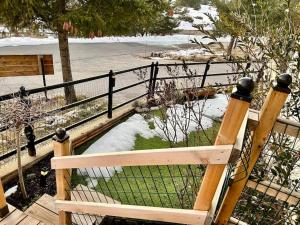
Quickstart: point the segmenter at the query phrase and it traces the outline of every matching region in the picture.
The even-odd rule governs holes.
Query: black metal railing
[[[111,70],[109,73],[69,82],[62,83],[44,87],[26,90],[24,95],[29,98],[33,102],[47,102],[45,108],[46,116],[38,122],[43,125],[41,129],[35,129],[35,144],[40,144],[52,138],[55,129],[59,126],[64,126],[68,130],[72,129],[88,122],[100,116],[107,114],[108,118],[112,118],[114,110],[131,103],[145,96],[152,97],[155,90],[156,86],[160,81],[173,79],[181,82],[191,77],[197,79],[198,87],[203,88],[208,86],[215,87],[224,87],[234,85],[237,77],[244,76],[245,70],[249,74],[254,74],[258,73],[246,61],[244,64],[244,69],[232,72],[232,65],[239,62],[209,62],[180,63],[162,64],[156,63],[115,72]],[[16,153],[14,142],[15,138],[13,133],[4,124],[0,128],[0,140],[1,144],[0,153],[0,161],[9,157]],[[74,87],[77,97],[76,101],[66,104],[64,90],[68,87]],[[12,101],[16,98],[20,97],[20,92],[16,92],[0,96],[0,111],[2,103]],[[22,150],[26,149],[27,138],[22,136]],[[221,73],[218,71],[225,71]]]

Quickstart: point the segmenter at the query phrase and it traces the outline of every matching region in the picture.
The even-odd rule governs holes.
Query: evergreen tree
[[[31,28],[34,26],[36,30],[40,27],[51,30],[58,36],[63,78],[64,82],[72,81],[72,77],[68,39],[68,35],[84,37],[90,37],[108,35],[123,35],[141,33],[158,20],[156,20],[168,7],[168,1],[162,0],[67,0],[2,0],[0,3],[0,14],[1,22],[8,26],[13,30],[24,28]],[[76,101],[76,97],[74,87],[65,88],[66,100],[68,104]]]

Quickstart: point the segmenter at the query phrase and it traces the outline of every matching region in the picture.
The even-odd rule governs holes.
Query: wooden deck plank
[[[37,225],[41,222],[40,221],[32,217],[27,215],[24,219],[19,222],[18,225]]]
[[[90,189],[86,186],[80,184],[76,186],[76,188],[72,191],[71,192],[71,200],[75,201],[96,202],[121,204],[121,203],[107,196],[106,196],[99,192],[93,191],[95,190]],[[84,225],[89,224],[93,224],[96,220],[99,224],[101,222],[103,218],[98,216],[81,215],[77,215],[73,214],[72,217],[72,222],[81,221],[77,224]]]
[[[59,224],[58,216],[59,215],[46,208],[41,206],[41,205],[35,203],[25,211],[25,215],[26,214],[37,219],[42,222],[46,224],[50,224],[57,225]]]
[[[23,212],[17,209],[13,210],[13,212],[9,214],[1,221],[1,225],[15,225],[17,224],[25,218],[26,216]]]
[[[53,201],[55,201],[54,197],[51,196],[47,194],[44,194],[43,196],[38,199],[35,203],[46,208],[54,213],[58,214],[58,212],[55,207],[55,202]]]
[[[25,213],[41,221],[39,225],[45,224],[58,224],[58,211],[55,206],[55,197],[45,194],[40,198],[28,209],[27,209]],[[77,185],[74,189],[71,194],[71,200],[82,201],[110,203],[121,204],[121,203],[111,198],[93,190],[83,185]],[[97,219],[97,222],[101,222],[102,218],[98,216],[86,215],[72,214],[72,221],[79,225],[92,225]],[[55,221],[53,222],[51,223],[51,221]]]
[[[97,192],[83,185],[80,184],[76,186],[76,187],[71,193],[71,200],[80,201],[93,202],[110,203],[121,204],[121,203],[107,196],[106,196],[99,192]]]

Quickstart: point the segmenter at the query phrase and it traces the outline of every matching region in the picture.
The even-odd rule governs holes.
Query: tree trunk
[[[68,82],[73,80],[72,76],[70,60],[69,48],[68,39],[68,32],[62,29],[64,28],[62,27],[58,29],[58,31],[59,47],[61,60],[62,70],[63,80],[64,82]],[[74,86],[69,86],[64,88],[65,96],[67,105],[68,104],[72,104],[70,103],[76,102],[76,95],[75,91]]]
[[[16,138],[17,150],[17,157],[18,169],[19,183],[21,192],[24,199],[27,199],[28,197],[25,185],[24,180],[22,169],[21,158],[21,154],[20,137],[20,131],[17,127],[16,132],[17,140]]]
[[[227,59],[230,59],[232,54],[232,50],[233,50],[236,38],[232,36],[227,50]]]

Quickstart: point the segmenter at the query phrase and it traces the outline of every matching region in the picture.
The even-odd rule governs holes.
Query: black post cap
[[[292,82],[292,76],[289,74],[283,74],[281,75],[276,77],[276,81],[274,82],[273,82],[272,86],[274,90],[279,91],[286,93],[290,93],[291,91],[289,87],[289,86]]]
[[[26,90],[24,86],[21,86],[19,89],[19,93],[21,98],[25,97],[27,94],[26,95]]]
[[[253,91],[254,87],[254,82],[252,78],[248,77],[244,77],[240,79],[237,84],[236,89],[231,95],[232,98],[235,98],[244,101],[251,102],[252,98],[251,93]]]
[[[69,139],[69,135],[67,134],[65,129],[63,128],[57,128],[55,132],[55,134],[53,138],[53,140],[54,140],[61,143]]]

